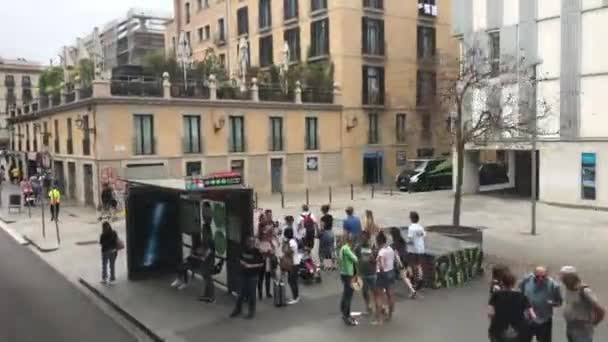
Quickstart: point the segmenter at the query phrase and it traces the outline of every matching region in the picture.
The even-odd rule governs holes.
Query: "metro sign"
[[[185,178],[186,186],[186,190],[194,190],[215,187],[238,185],[242,184],[242,178],[239,172],[220,172],[218,173],[214,173],[203,176],[193,176]]]

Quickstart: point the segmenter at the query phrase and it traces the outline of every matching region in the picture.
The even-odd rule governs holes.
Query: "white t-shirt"
[[[298,244],[295,239],[290,239],[288,243],[289,243],[289,247],[291,250],[293,254],[293,261],[294,265],[299,265],[301,261],[301,256],[298,251]]]
[[[417,223],[412,223],[408,229],[407,241],[411,243],[412,248],[410,250],[411,253],[418,254],[425,254],[425,240],[426,234],[425,230],[423,226]]]
[[[384,246],[378,253],[378,272],[388,272],[394,270],[395,257],[395,253],[393,249],[389,246]]]

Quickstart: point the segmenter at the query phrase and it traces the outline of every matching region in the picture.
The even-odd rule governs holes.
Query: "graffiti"
[[[434,288],[450,288],[456,286],[461,286],[478,276],[482,272],[483,252],[478,248],[469,248],[434,258],[432,275],[434,279],[432,282]]]
[[[101,171],[100,176],[101,187],[104,184],[109,184],[113,190],[114,198],[117,202],[117,210],[120,211],[125,210],[126,183],[119,178],[118,173],[114,167],[108,166],[104,166]]]

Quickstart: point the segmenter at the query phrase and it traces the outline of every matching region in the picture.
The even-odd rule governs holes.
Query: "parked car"
[[[488,185],[508,183],[509,181],[507,166],[497,163],[487,163],[481,165],[479,169],[479,185]]]
[[[425,191],[450,188],[452,187],[452,166],[451,159],[439,158],[431,158],[429,159],[419,159],[409,160],[405,169],[399,173],[396,180],[396,184],[399,189],[403,191]]]

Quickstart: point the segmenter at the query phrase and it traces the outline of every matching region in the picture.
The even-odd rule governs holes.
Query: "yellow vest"
[[[49,191],[48,195],[51,204],[57,204],[61,202],[61,195],[59,191],[55,189]]]

